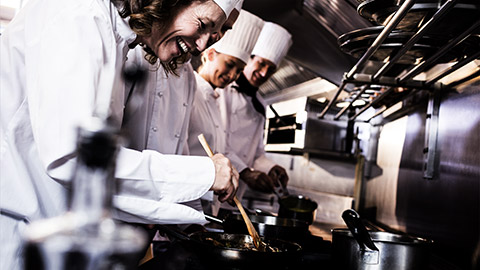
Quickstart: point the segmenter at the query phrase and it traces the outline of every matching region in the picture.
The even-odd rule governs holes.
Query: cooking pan
[[[306,221],[287,218],[283,218],[272,216],[268,216],[248,215],[251,221],[260,236],[285,240],[294,241],[302,244],[308,234],[309,225]],[[206,219],[212,222],[219,224],[223,226],[224,232],[231,233],[248,234],[248,231],[242,216],[237,214],[229,214],[223,220],[209,215],[205,215]]]
[[[300,260],[301,250],[301,246],[296,243],[266,237],[262,237],[262,241],[277,251],[273,252],[270,250],[262,252],[254,249],[254,245],[251,236],[246,234],[234,234],[214,232],[196,232],[191,234],[187,234],[175,228],[159,225],[157,229],[181,241],[187,249],[196,254],[205,263],[216,269],[271,269],[270,267],[282,269],[292,269]]]
[[[312,224],[315,219],[316,212],[318,205],[315,201],[305,196],[301,195],[284,195],[279,198],[279,206],[280,204],[278,215],[280,217],[301,220],[306,221],[309,225]]]
[[[431,241],[420,238],[386,232],[377,232],[367,231],[358,214],[354,210],[350,209],[345,211],[342,215],[349,229],[334,229],[332,232],[332,257],[334,265],[339,269],[372,270],[419,270],[428,269]]]

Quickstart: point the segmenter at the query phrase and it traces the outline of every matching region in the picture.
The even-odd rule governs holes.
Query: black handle
[[[365,246],[366,247],[372,250],[378,250],[370,236],[358,213],[352,209],[348,209],[342,213],[342,217],[361,249],[365,250]]]
[[[179,229],[170,226],[164,225],[156,225],[156,228],[161,232],[166,233],[166,234],[175,238],[181,240],[191,241],[193,239],[189,237],[189,235]]]

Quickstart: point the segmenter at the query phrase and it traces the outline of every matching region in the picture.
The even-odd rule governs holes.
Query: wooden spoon
[[[253,240],[253,242],[256,248],[260,251],[266,251],[266,245],[265,243],[261,241],[260,237],[254,226],[248,216],[241,203],[235,195],[233,199],[235,203],[239,209],[242,216],[245,222],[249,233]],[[199,134],[201,135],[198,135],[198,139],[200,142],[205,151],[209,157],[213,157],[213,152],[207,142],[203,134]],[[232,167],[235,171],[236,169]]]

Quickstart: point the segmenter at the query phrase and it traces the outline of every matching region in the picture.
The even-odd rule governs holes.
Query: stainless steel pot
[[[342,216],[350,229],[334,229],[332,232],[332,257],[335,269],[375,270],[379,269],[386,270],[419,270],[428,269],[431,241],[420,238],[386,232],[372,232],[367,231],[356,212],[352,210],[346,210]]]

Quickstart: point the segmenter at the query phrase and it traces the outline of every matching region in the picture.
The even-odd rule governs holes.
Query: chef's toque
[[[291,35],[288,31],[279,25],[274,23],[269,22],[265,22],[264,26],[253,50],[251,55],[256,55],[271,61],[278,66],[281,61],[286,55],[289,49],[292,44]]]
[[[244,0],[239,0],[235,7],[236,10],[239,11],[242,9],[243,4]]]
[[[212,0],[225,12],[227,19],[233,9],[235,8],[240,0]]]
[[[231,29],[225,33],[224,37],[212,46],[217,52],[229,55],[237,58],[247,63],[251,55],[253,49],[262,30],[264,23],[262,19],[244,10],[241,10],[238,18]]]

